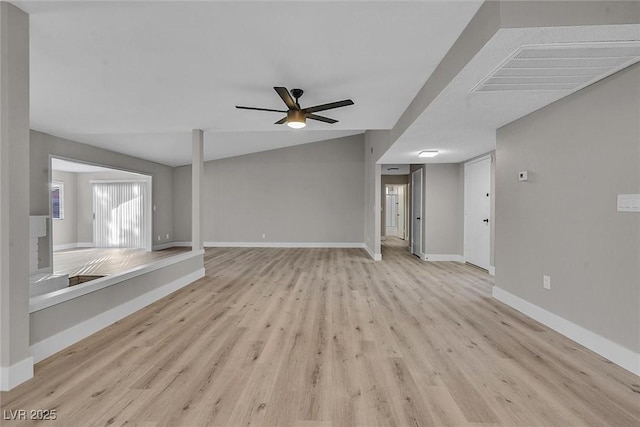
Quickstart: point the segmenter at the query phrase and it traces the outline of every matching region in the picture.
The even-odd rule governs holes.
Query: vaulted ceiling
[[[174,166],[190,162],[190,133],[193,128],[205,129],[205,159],[212,159],[299,144],[392,127],[481,5],[479,1],[441,2],[371,2],[349,1],[330,2],[224,1],[176,2],[151,1],[131,2],[19,2],[14,3],[30,14],[31,38],[31,123],[33,129]],[[302,132],[274,124],[283,114],[235,110],[235,104],[281,109],[283,105],[272,86],[305,89],[302,106],[352,98],[356,105],[331,111],[327,115],[340,121],[335,125],[311,121]]]
[[[370,129],[393,129],[467,27],[483,1],[262,1],[80,1],[58,2],[18,1],[12,2],[30,14],[31,60],[31,125],[33,129],[172,166],[189,164],[191,129],[205,129],[205,160],[210,160],[357,134]],[[574,64],[563,63],[578,85],[545,85],[545,77],[523,69],[554,68],[545,56],[614,56],[616,63],[632,64],[640,59],[640,25],[580,25],[569,27],[555,24],[551,27],[501,28],[452,75],[430,103],[397,136],[397,140],[379,161],[383,163],[419,163],[417,152],[424,149],[440,149],[441,155],[427,162],[460,162],[495,148],[495,129],[594,82],[573,76]],[[284,106],[272,86],[298,87],[306,91],[300,101],[302,107],[350,98],[356,105],[333,110],[325,114],[340,121],[334,125],[310,121],[304,130],[295,130],[273,123],[284,116],[279,113],[236,110],[235,104],[280,109]],[[522,67],[520,80],[494,72],[523,49],[538,49],[538,65]],[[627,50],[612,51],[580,49],[586,46],[612,42],[632,42]],[[598,68],[598,60],[583,58],[588,72],[600,79],[616,69]]]

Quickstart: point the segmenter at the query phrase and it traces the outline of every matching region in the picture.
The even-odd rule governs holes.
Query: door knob
[[[488,223],[489,221],[489,219],[484,219],[483,222]]]

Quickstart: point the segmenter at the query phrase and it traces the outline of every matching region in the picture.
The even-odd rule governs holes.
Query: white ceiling
[[[509,58],[522,46],[534,45],[575,44],[598,42],[623,42],[640,40],[640,25],[617,25],[613,26],[588,26],[515,29],[502,29],[486,44],[410,127],[380,159],[378,163],[458,163],[495,149],[497,129],[571,93],[576,90],[536,90],[485,92],[470,92],[505,60]],[[430,159],[418,159],[417,152],[430,149],[439,150],[439,155]]]
[[[91,2],[43,2],[15,1],[16,5],[31,14],[31,128],[172,166],[190,163],[190,130],[196,128],[205,130],[205,160],[209,160],[360,133],[367,129],[388,129],[392,127],[478,9],[482,1],[433,2],[357,1],[325,2],[225,2],[217,1],[183,2]],[[301,100],[302,107],[350,98],[356,105],[325,112],[341,122],[334,125],[313,122],[300,132],[272,123],[281,118],[279,113],[235,110],[235,104],[281,109],[283,105],[272,86],[299,87],[306,91]]]

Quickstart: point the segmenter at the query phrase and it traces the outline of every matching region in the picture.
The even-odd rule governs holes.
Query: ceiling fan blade
[[[275,124],[283,124],[287,122],[287,117],[285,117],[280,120],[274,123]]]
[[[306,107],[303,111],[310,113],[332,109],[352,105],[355,103],[350,99],[346,100],[319,105],[307,108]]]
[[[260,111],[277,112],[285,113],[288,111],[284,110],[280,110],[263,108],[253,107],[240,106],[236,106],[237,109],[254,110]]]
[[[299,108],[291,96],[288,90],[284,87],[274,87],[274,89],[278,94],[284,102],[289,109],[299,110]]]
[[[308,113],[307,112],[306,117],[309,119],[311,119],[319,121],[328,123],[333,124],[338,122],[338,120],[333,119],[326,117]]]

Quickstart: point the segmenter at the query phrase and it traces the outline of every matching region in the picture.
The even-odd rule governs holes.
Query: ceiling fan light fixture
[[[297,129],[304,128],[306,125],[306,114],[299,110],[289,110],[287,113],[287,125],[292,128]]]
[[[425,158],[429,158],[434,157],[439,154],[437,150],[425,150],[420,152],[419,151],[418,157]]]

